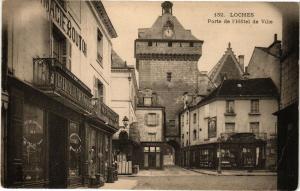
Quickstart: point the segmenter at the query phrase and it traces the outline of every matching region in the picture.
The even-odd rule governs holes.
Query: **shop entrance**
[[[67,129],[68,125],[67,120],[63,118],[53,114],[49,114],[48,118],[49,140],[49,178],[50,182],[49,184],[50,188],[66,188],[67,186],[67,153],[68,153],[66,149],[67,147]]]

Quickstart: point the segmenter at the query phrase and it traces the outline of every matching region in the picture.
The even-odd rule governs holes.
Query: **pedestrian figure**
[[[88,169],[89,181],[89,185],[92,186],[95,184],[96,180],[96,159],[95,146],[92,146],[90,150],[89,149],[88,162]]]

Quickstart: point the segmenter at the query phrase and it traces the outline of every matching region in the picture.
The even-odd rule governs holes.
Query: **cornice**
[[[99,17],[102,21],[107,29],[111,38],[116,38],[117,36],[117,34],[109,18],[108,14],[107,14],[105,9],[101,1],[90,1],[94,7],[97,11]]]
[[[198,61],[200,57],[200,54],[137,54],[136,57],[136,59],[141,60],[168,60],[185,61]]]

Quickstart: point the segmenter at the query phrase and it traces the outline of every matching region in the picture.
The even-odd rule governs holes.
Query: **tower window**
[[[172,47],[172,42],[168,42],[168,47]]]
[[[148,46],[152,46],[152,42],[148,42]]]
[[[192,42],[189,43],[190,47],[194,47],[194,43]]]
[[[171,72],[167,72],[167,81],[171,82],[172,74]]]

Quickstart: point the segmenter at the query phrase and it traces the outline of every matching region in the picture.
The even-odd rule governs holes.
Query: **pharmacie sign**
[[[49,14],[55,24],[64,32],[66,36],[68,36],[71,41],[79,48],[79,50],[83,52],[86,57],[87,51],[87,45],[85,41],[78,31],[75,29],[74,24],[71,19],[67,16],[68,13],[54,0],[41,0],[41,2],[46,10]]]

